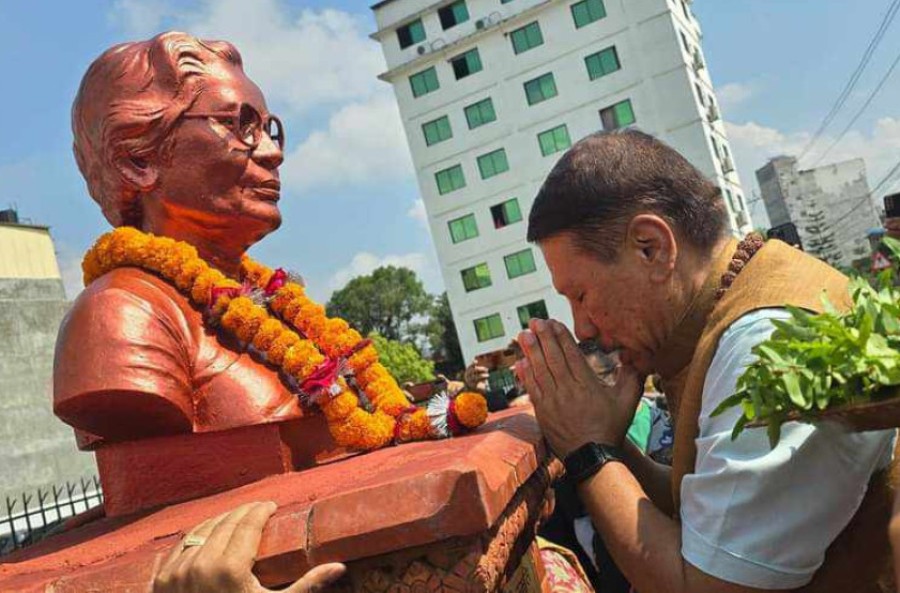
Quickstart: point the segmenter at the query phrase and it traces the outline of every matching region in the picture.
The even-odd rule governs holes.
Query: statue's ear
[[[141,192],[146,192],[153,188],[156,184],[158,176],[158,171],[155,165],[151,161],[146,158],[126,155],[118,159],[115,164],[123,178]]]

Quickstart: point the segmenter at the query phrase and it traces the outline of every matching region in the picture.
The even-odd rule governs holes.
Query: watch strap
[[[624,462],[624,456],[622,450],[616,446],[591,442],[583,445],[571,453],[565,458],[564,463],[568,477],[573,482],[577,484],[594,475],[607,463],[612,461]]]

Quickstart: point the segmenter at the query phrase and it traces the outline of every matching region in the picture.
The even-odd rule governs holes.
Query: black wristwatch
[[[613,461],[624,463],[622,450],[615,446],[590,442],[580,447],[566,457],[564,463],[567,475],[572,482],[576,484],[594,475],[607,463]]]

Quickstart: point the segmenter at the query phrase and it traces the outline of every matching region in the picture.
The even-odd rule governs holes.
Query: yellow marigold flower
[[[473,392],[461,392],[454,400],[455,415],[463,425],[471,429],[476,428],[484,423],[486,419],[488,410],[486,399],[481,394]]]

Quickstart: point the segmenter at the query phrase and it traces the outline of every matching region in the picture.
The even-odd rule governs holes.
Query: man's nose
[[[576,338],[580,341],[596,338],[599,333],[597,328],[593,325],[588,316],[581,312],[573,309],[574,325],[574,330]]]
[[[280,166],[284,159],[283,151],[279,145],[271,138],[267,132],[263,131],[261,135],[260,142],[251,154],[251,158],[258,164],[266,169],[273,170]]]

